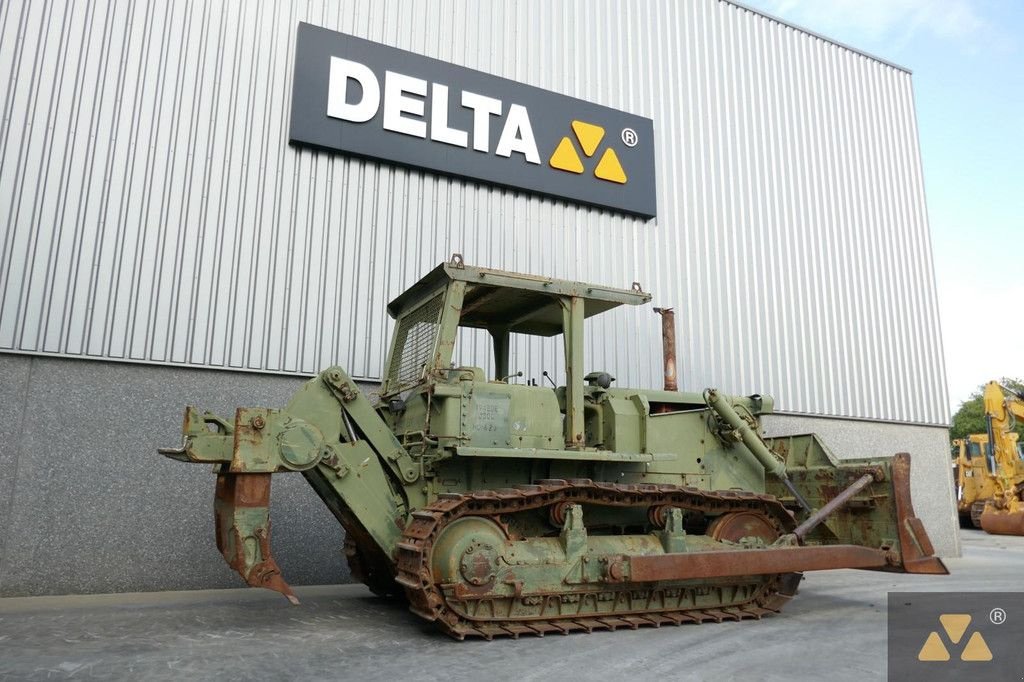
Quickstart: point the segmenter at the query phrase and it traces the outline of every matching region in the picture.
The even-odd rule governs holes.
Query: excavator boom
[[[1013,429],[1018,420],[1024,421],[1024,394],[991,381],[984,388],[984,399],[987,439],[985,451],[988,477],[994,489],[993,495],[985,501],[984,510],[980,518],[981,527],[987,532],[994,534],[1013,535],[1024,535],[1024,462],[1017,445],[1018,440]]]

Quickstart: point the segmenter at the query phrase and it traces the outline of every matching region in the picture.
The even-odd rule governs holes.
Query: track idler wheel
[[[780,536],[770,520],[762,514],[748,511],[743,511],[724,514],[714,519],[709,525],[707,533],[711,538],[717,541],[738,544],[745,540],[759,542],[765,545],[770,545]]]
[[[463,551],[460,563],[460,574],[471,586],[478,587],[492,584],[496,577],[496,571],[498,556],[494,545],[486,541],[474,541]]]
[[[436,581],[441,584],[460,583],[469,588],[485,589],[492,586],[497,575],[498,559],[503,553],[508,539],[505,529],[490,519],[476,516],[467,516],[453,522],[442,530],[434,546],[432,562],[432,572]]]

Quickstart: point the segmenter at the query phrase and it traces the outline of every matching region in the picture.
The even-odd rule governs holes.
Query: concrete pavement
[[[404,604],[377,599],[361,586],[349,585],[296,588],[302,604],[294,608],[276,594],[252,589],[0,599],[0,680],[71,679],[192,680],[227,678],[254,680],[402,680],[455,679],[522,680],[579,679],[584,677],[691,680],[726,679],[792,680],[797,679],[861,680],[883,678],[886,670],[886,592],[891,591],[1021,591],[1024,581],[1024,538],[994,536],[964,530],[964,557],[946,561],[953,574],[947,577],[911,576],[858,571],[808,573],[797,596],[781,614],[763,620],[485,642],[451,640],[406,611]]]

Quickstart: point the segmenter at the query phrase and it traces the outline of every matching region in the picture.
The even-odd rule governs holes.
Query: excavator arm
[[[250,585],[275,590],[298,603],[271,554],[269,508],[271,476],[276,473],[302,472],[351,536],[368,535],[382,552],[390,554],[401,537],[409,507],[402,493],[401,481],[414,481],[419,475],[418,468],[374,410],[370,402],[343,370],[332,366],[307,383],[284,409],[238,408],[233,421],[186,407],[183,428],[184,439],[181,448],[161,448],[160,453],[179,461],[212,464],[217,477],[215,499],[216,542],[223,557]]]
[[[989,472],[996,486],[997,493],[986,506],[981,518],[982,528],[992,534],[1024,535],[1024,467],[1021,463],[1012,434],[1015,423],[1019,420],[1024,421],[1024,395],[993,381],[987,384],[984,391],[984,403],[988,441],[986,449],[986,460]]]

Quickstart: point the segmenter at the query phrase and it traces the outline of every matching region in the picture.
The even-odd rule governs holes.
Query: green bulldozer
[[[470,266],[457,253],[391,302],[387,310],[396,322],[378,400],[371,401],[341,367],[329,367],[303,386],[284,409],[238,408],[232,420],[186,408],[183,446],[160,451],[177,460],[214,465],[216,542],[225,559],[250,585],[271,588],[298,603],[271,554],[269,508],[271,475],[300,471],[346,531],[345,552],[353,576],[379,595],[405,596],[412,612],[457,638],[511,636],[755,618],[776,612],[793,596],[804,571],[843,568],[946,574],[910,501],[910,455],[839,461],[814,434],[772,439],[761,436],[759,416],[773,411],[771,397],[675,391],[674,324],[671,310],[662,310],[666,381],[664,390],[620,388],[606,369],[585,366],[584,320],[622,305],[643,305],[652,299],[638,284],[620,289]],[[510,381],[512,334],[563,338],[565,385]],[[493,373],[452,363],[461,329],[486,330],[493,345]]]

